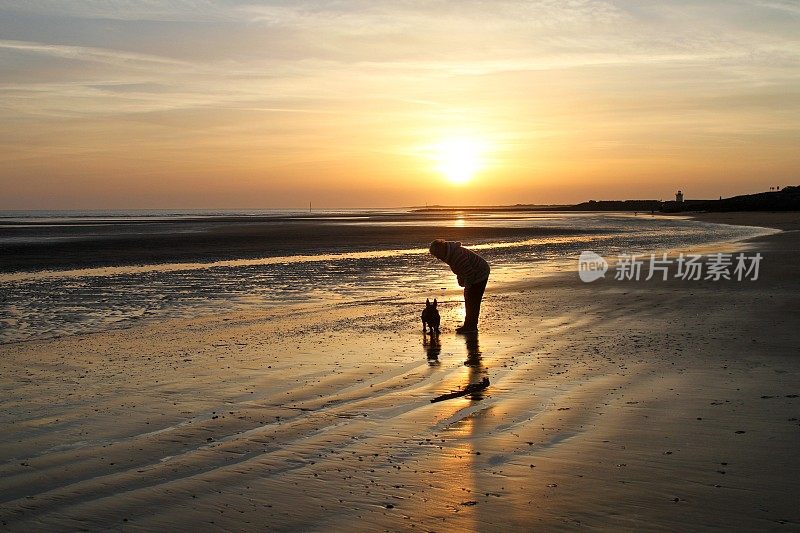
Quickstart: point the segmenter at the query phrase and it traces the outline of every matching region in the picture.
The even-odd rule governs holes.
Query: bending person
[[[459,285],[464,287],[465,315],[464,324],[456,329],[456,333],[477,332],[481,303],[490,272],[490,267],[486,260],[474,252],[462,246],[460,241],[446,241],[437,239],[432,242],[429,250],[432,255],[449,265],[452,272],[456,274]]]

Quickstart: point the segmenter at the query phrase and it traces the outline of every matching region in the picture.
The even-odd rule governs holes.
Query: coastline
[[[699,221],[736,225],[754,226],[765,227],[787,231],[791,231],[800,229],[800,212],[796,211],[787,211],[765,212],[695,212],[679,213],[674,215],[686,216]]]
[[[800,287],[794,273],[800,243],[796,214],[765,217],[759,212],[739,220],[784,231],[734,245],[764,253],[762,276],[756,282],[579,282],[575,273],[556,274],[524,283],[498,283],[488,289],[479,338],[457,337],[446,327],[438,345],[418,332],[416,301],[301,306],[286,314],[278,310],[249,311],[163,321],[122,330],[0,346],[3,436],[0,447],[0,521],[7,530],[208,527],[239,529],[438,529],[571,528],[582,526],[616,529],[763,529],[800,522],[795,502],[800,483],[797,461],[800,364],[796,355]],[[482,400],[463,398],[432,404],[428,400],[486,376],[492,381]],[[441,304],[444,324],[455,324],[460,317],[459,294],[452,290]],[[697,218],[717,223],[730,212]]]

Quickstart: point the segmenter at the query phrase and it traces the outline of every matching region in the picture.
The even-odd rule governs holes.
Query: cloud
[[[68,59],[97,62],[130,68],[150,68],[154,65],[166,65],[175,66],[183,65],[187,63],[168,58],[93,47],[76,46],[9,40],[0,40],[0,49],[39,54]]]
[[[142,21],[161,21],[210,20],[227,18],[232,5],[236,6],[235,2],[204,0],[86,0],[66,2],[62,0],[4,0],[2,8],[12,13],[36,15],[46,17],[54,16],[62,19],[92,19]]]
[[[52,155],[55,175],[62,154],[112,154],[117,157],[190,160],[193,152],[210,161],[234,162],[249,171],[333,159],[347,153],[346,160],[370,175],[379,172],[370,163],[373,154],[409,154],[423,139],[457,129],[482,132],[510,151],[533,153],[529,146],[542,147],[537,160],[546,163],[548,155],[574,161],[581,152],[599,161],[613,149],[616,162],[626,150],[675,155],[705,139],[715,147],[747,137],[766,153],[799,134],[800,50],[797,3],[774,0],[677,0],[668,3],[651,0],[506,0],[484,1],[406,0],[272,1],[104,0],[69,2],[50,0],[7,0],[0,5],[0,142],[5,163],[31,156],[33,146]]]

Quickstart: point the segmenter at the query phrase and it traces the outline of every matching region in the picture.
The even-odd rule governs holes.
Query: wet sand
[[[706,222],[741,225],[757,226],[774,228],[789,231],[800,230],[800,212],[705,212],[701,213],[692,213],[690,218]]]
[[[204,262],[296,255],[353,252],[381,249],[426,247],[433,240],[445,234],[454,239],[475,242],[592,234],[591,229],[548,227],[492,227],[488,225],[455,227],[453,217],[413,214],[370,215],[368,225],[360,217],[256,218],[217,217],[209,219],[180,219],[160,221],[123,220],[81,224],[74,220],[56,225],[38,224],[0,224],[0,273],[35,270],[169,263]]]
[[[0,440],[0,522],[9,531],[92,529],[371,530],[379,529],[437,531],[593,528],[695,530],[726,528],[756,531],[800,524],[797,495],[800,490],[800,361],[798,357],[800,293],[796,271],[800,241],[795,214],[785,214],[782,232],[744,245],[765,255],[756,282],[602,281],[584,285],[573,271],[530,280],[492,280],[485,299],[481,334],[466,338],[452,333],[462,313],[459,293],[449,291],[442,302],[443,330],[437,341],[421,334],[418,316],[424,296],[397,300],[298,306],[167,321],[102,333],[0,346],[1,420],[5,429]],[[432,398],[485,378],[492,383],[481,395],[431,403]],[[757,214],[741,223],[759,225]]]

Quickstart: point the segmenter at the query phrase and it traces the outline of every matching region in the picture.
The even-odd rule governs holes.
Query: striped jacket
[[[488,278],[490,271],[490,267],[486,260],[479,255],[462,246],[460,241],[446,241],[447,251],[445,261],[456,275],[460,286],[464,287],[482,282]]]

